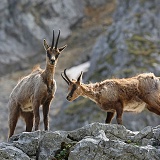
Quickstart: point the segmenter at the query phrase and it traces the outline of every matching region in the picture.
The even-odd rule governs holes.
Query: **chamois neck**
[[[99,93],[97,89],[98,87],[97,86],[99,85],[95,84],[83,84],[81,85],[82,89],[82,96],[85,97],[86,97],[97,103],[98,103],[99,99]]]
[[[46,67],[43,73],[42,74],[42,75],[44,82],[48,85],[46,86],[50,86],[54,83],[53,82],[55,71],[55,66],[47,65],[46,66]]]
[[[56,65],[57,64],[53,65],[48,64],[47,66],[46,64],[45,70],[55,70],[56,66]]]
[[[55,73],[55,71],[56,65],[46,65],[45,71],[44,71],[49,77],[49,75],[53,77]]]

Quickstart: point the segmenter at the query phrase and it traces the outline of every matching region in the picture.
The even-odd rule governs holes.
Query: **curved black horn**
[[[54,29],[53,31],[53,35],[51,48],[52,50],[54,46]]]
[[[83,73],[81,70],[81,73],[77,79],[77,80],[79,83],[82,77]]]
[[[66,73],[66,68],[64,71],[64,75],[68,82],[71,83],[71,81],[68,77]]]
[[[62,78],[65,80],[68,85],[70,84],[67,79],[63,76],[63,73],[61,73]]]
[[[59,39],[60,33],[60,29],[58,35],[57,40],[55,45],[55,49],[57,49]]]

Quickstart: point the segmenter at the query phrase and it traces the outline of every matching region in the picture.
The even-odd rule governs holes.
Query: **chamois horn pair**
[[[66,69],[67,70],[66,68],[63,73],[62,71],[61,75],[64,80],[65,80],[68,85],[72,83],[70,79],[68,77],[66,73]],[[81,73],[77,79],[77,83],[78,82],[80,81],[83,74],[83,72],[81,72]],[[63,74],[64,73],[64,76]]]
[[[58,43],[60,35],[60,29],[59,31],[56,43],[55,45],[55,49],[59,48],[58,47]],[[53,32],[53,36],[51,48],[52,50],[54,46],[54,29]]]

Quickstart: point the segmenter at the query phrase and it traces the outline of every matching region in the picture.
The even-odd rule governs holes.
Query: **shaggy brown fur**
[[[56,89],[56,83],[54,79],[55,69],[58,59],[59,54],[66,48],[66,45],[60,48],[57,48],[59,38],[60,34],[60,30],[59,32],[55,47],[54,46],[54,30],[53,32],[53,36],[52,45],[50,48],[45,39],[44,42],[44,47],[46,51],[46,66],[44,70],[38,67],[33,69],[32,73],[27,76],[22,78],[15,87],[12,92],[9,99],[9,133],[8,137],[11,137],[14,133],[15,128],[19,117],[21,116],[23,117],[26,124],[26,131],[31,133],[33,125],[33,121],[34,119],[35,129],[36,130],[40,129],[39,128],[40,117],[39,112],[39,108],[42,104],[43,109],[43,113],[44,129],[47,130],[49,129],[48,118],[49,109],[50,105],[55,93]]]
[[[116,118],[118,124],[122,124],[122,115],[124,111],[140,112],[146,108],[150,111],[160,115],[160,81],[158,77],[155,77],[153,73],[145,73],[131,78],[121,79],[108,79],[102,82],[93,84],[85,84],[81,83],[82,79],[82,71],[81,73],[77,80],[73,80],[71,81],[66,74],[66,70],[64,70],[64,74],[65,75],[61,74],[62,78],[66,81],[69,86],[69,92],[67,98],[68,101],[72,101],[79,97],[80,96],[86,97],[90,99],[96,103],[102,110],[107,111],[107,117],[105,122],[110,123],[115,113],[117,114]]]

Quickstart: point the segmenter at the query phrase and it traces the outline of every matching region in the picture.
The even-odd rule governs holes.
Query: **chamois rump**
[[[81,72],[81,73],[77,79],[78,80],[70,80],[67,75],[66,72],[66,68],[63,73],[61,73],[62,78],[66,81],[69,87],[69,92],[67,96],[67,101],[72,101],[76,99],[80,96],[82,96],[88,98],[93,101],[103,110],[107,112],[107,116],[105,122],[106,123],[110,123],[116,112],[116,119],[118,124],[122,124],[122,115],[124,111],[139,112],[140,112],[146,108],[150,111],[157,114],[158,115],[160,115],[160,78],[155,76],[153,73],[143,73],[131,78],[115,79],[108,79],[101,82],[87,84],[83,84],[82,82],[82,78],[83,72]]]
[[[46,51],[46,62],[45,69],[41,69],[40,67],[35,68],[31,73],[20,80],[11,93],[9,99],[8,108],[9,106],[9,121],[8,119],[9,127],[9,131],[8,138],[10,138],[14,133],[15,128],[19,117],[21,116],[24,120],[26,125],[26,132],[31,132],[34,124],[35,130],[38,130],[40,121],[39,107],[42,105],[43,109],[43,115],[44,129],[47,130],[49,129],[49,122],[48,118],[49,110],[51,102],[54,97],[56,90],[56,82],[54,79],[55,70],[58,59],[58,58],[61,53],[66,47],[67,45],[64,46],[60,48],[58,48],[58,44],[60,33],[60,29],[59,31],[55,46],[54,48],[54,29],[53,31],[53,36],[52,43],[51,47],[50,47],[45,39],[44,40],[44,48]]]

